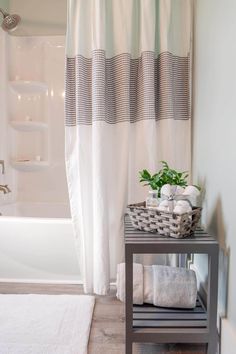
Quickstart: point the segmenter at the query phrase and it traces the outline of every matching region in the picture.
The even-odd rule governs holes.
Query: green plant
[[[158,192],[159,198],[160,196],[160,191],[162,186],[166,184],[174,185],[178,185],[184,187],[188,186],[187,179],[188,175],[187,171],[179,172],[175,170],[170,168],[166,161],[161,161],[162,165],[162,169],[158,172],[153,175],[151,175],[149,171],[145,169],[144,170],[139,172],[140,178],[140,182],[147,182],[143,185],[149,185],[153,190],[157,190]]]

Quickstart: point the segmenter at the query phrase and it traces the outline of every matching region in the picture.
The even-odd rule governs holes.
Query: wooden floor
[[[114,288],[108,296],[97,296],[90,336],[89,347],[88,354],[125,354],[125,338],[124,334],[125,326],[124,305],[116,299]],[[83,292],[81,286],[71,285],[53,285],[25,284],[0,283],[0,294],[25,294],[29,293],[42,294],[82,294]],[[133,354],[206,354],[205,346],[182,345],[160,346],[149,344],[134,346]]]

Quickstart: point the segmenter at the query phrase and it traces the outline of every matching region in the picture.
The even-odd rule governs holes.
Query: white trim
[[[236,342],[236,329],[228,319],[222,319],[221,326],[221,349],[220,353],[223,354],[235,354]]]

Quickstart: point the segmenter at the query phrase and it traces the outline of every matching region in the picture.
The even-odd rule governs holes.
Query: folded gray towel
[[[197,286],[196,275],[193,270],[188,270],[184,268],[178,268],[166,266],[159,266],[153,265],[153,304],[157,306],[164,307],[189,308],[193,308],[196,306],[197,292]]]
[[[193,308],[196,306],[197,292],[197,284],[196,275],[194,271],[188,269],[157,265],[149,266],[144,266],[134,263],[133,266],[133,303],[136,304],[151,303],[157,306],[164,307],[189,308]],[[123,263],[118,265],[117,270],[117,298],[124,302],[125,300],[125,264]]]

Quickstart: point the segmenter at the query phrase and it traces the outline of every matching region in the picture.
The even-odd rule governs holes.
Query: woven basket
[[[159,211],[160,210],[146,208],[146,202],[141,203],[128,205],[127,210],[129,216],[131,220],[133,227],[140,230],[149,232],[153,232],[157,233],[162,236],[166,236],[176,238],[183,238],[188,236],[194,232],[200,219],[201,215],[201,208],[197,207],[193,207],[192,211],[187,213],[181,214],[169,212]]]

